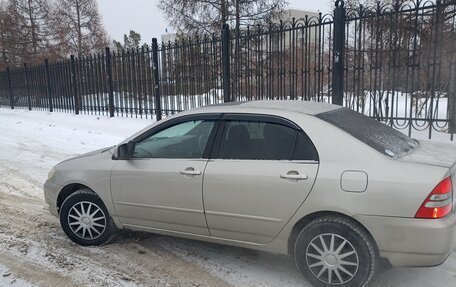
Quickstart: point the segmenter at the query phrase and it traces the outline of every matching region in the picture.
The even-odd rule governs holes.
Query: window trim
[[[262,121],[271,123],[278,124],[300,131],[301,129],[298,125],[288,119],[279,116],[263,114],[245,113],[224,113],[221,118],[222,122],[224,120],[248,121]]]
[[[166,129],[179,124],[190,121],[205,120],[213,120],[215,121],[208,139],[205,149],[201,158],[145,158],[147,157],[135,158],[134,157],[130,160],[158,159],[174,159],[172,160],[181,159],[189,160],[204,159],[208,159],[213,149],[216,135],[219,129],[220,124],[220,120],[223,114],[220,113],[206,113],[200,114],[185,115],[171,119],[163,123],[153,127],[140,135],[131,140],[136,143],[145,139],[149,137]]]
[[[293,151],[290,160],[280,160],[283,161],[289,161],[303,163],[319,163],[320,161],[318,150],[310,137],[296,124],[290,120],[280,116],[254,113],[206,113],[186,115],[180,116],[166,121],[160,124],[155,126],[131,140],[136,143],[152,135],[170,127],[185,122],[195,120],[215,120],[215,122],[210,135],[201,159],[211,159],[244,161],[248,159],[222,159],[218,158],[219,151],[223,133],[226,125],[226,121],[230,120],[263,121],[282,125],[293,129],[307,137],[314,147],[317,153],[318,160],[297,160],[293,159],[296,147],[297,135],[293,147]],[[161,159],[169,159],[167,158],[133,158],[130,160]],[[178,158],[173,158],[173,160],[180,159]],[[186,159],[187,160],[195,160],[197,159]],[[272,160],[263,160],[267,162]]]

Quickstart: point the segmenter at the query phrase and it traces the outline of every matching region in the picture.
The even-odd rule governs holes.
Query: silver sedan
[[[44,187],[46,200],[52,213],[60,218],[62,228],[70,239],[81,245],[100,245],[108,241],[117,229],[139,230],[292,255],[300,272],[315,286],[364,286],[369,282],[381,262],[387,262],[393,266],[431,266],[441,264],[455,248],[456,229],[455,196],[453,185],[456,179],[456,150],[455,146],[414,140],[381,123],[345,108],[321,103],[294,101],[257,101],[211,106],[184,112],[151,125],[118,145],[79,156],[60,163],[51,170]]]

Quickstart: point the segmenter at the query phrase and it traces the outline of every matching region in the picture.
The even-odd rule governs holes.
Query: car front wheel
[[[299,270],[310,283],[315,286],[366,286],[373,276],[377,266],[377,254],[373,242],[363,229],[361,229],[358,225],[347,219],[339,217],[328,216],[316,219],[311,222],[300,232],[295,243],[295,249],[294,254],[296,263]]]
[[[70,239],[76,243],[85,246],[97,246],[106,243],[111,237],[114,230],[112,221],[106,208],[101,199],[95,193],[88,189],[81,189],[68,196],[63,203],[60,209],[60,222],[63,230]]]

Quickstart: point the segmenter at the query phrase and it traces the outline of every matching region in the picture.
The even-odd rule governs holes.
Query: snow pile
[[[64,113],[54,113],[35,111],[0,109],[1,124],[0,129],[0,140],[1,144],[0,155],[0,170],[5,176],[13,169],[27,176],[32,182],[39,186],[45,181],[48,172],[55,164],[72,156],[119,143],[130,135],[152,123],[152,121],[143,119],[114,117],[114,118],[85,115],[76,115]]]

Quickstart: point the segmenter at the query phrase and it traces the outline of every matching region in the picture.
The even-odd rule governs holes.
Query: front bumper
[[[443,263],[446,259],[456,248],[456,213],[454,213],[442,219],[423,219],[360,215],[354,217],[369,230],[376,242],[380,252],[380,256],[388,259],[393,266],[398,267],[414,267],[435,266]]]
[[[44,185],[44,195],[46,203],[48,204],[50,213],[58,217],[57,202],[58,193],[59,193],[62,187],[62,186],[56,184],[51,182],[52,181],[47,180]]]

